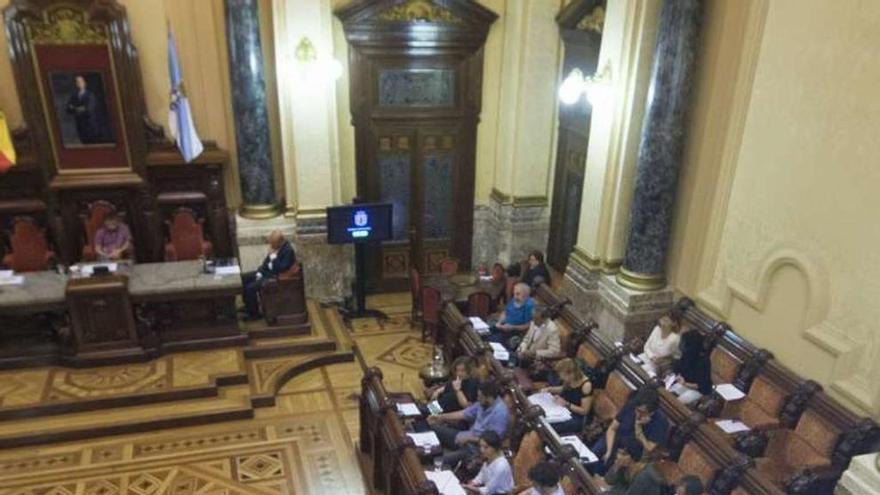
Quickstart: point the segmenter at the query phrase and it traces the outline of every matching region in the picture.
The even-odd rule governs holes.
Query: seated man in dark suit
[[[641,444],[645,456],[652,454],[654,450],[665,442],[669,428],[669,423],[659,407],[659,395],[655,389],[647,388],[640,391],[624,405],[610,425],[605,436],[599,439],[591,450],[600,458],[600,462],[594,464],[591,468],[595,474],[604,475],[609,467],[613,466],[619,445],[619,441],[624,438],[636,440]]]
[[[260,289],[268,279],[275,277],[291,268],[297,260],[293,248],[280,231],[276,230],[269,234],[268,240],[270,247],[270,251],[256,271],[243,274],[242,279],[244,290],[243,300],[245,304],[246,320],[253,320],[261,317],[261,312],[258,295]]]

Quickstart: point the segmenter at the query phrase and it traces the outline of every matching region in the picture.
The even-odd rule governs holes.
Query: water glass
[[[443,466],[443,461],[442,456],[436,456],[433,461],[434,466],[434,470],[437,472],[441,471]]]

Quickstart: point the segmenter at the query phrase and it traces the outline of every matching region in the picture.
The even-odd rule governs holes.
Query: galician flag
[[[16,163],[16,156],[14,147],[11,138],[5,115],[1,110],[0,112],[0,173],[4,173],[10,169]]]
[[[176,44],[169,24],[168,33],[168,60],[171,86],[170,93],[169,130],[186,162],[190,162],[199,156],[203,150],[203,146],[194,126],[189,103],[184,92],[182,76],[178,58]]]

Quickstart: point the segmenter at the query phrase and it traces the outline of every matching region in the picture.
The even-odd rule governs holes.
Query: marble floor
[[[24,494],[43,495],[133,495],[250,493],[257,494],[358,494],[367,492],[355,456],[355,442],[358,437],[358,405],[352,394],[358,391],[362,374],[358,363],[343,363],[321,367],[294,377],[281,388],[272,407],[256,408],[252,419],[107,437],[91,440],[0,450],[0,495]],[[409,296],[405,294],[379,295],[369,300],[370,307],[384,310],[391,317],[381,325],[376,320],[358,320],[347,335],[360,349],[368,364],[380,366],[389,389],[418,391],[421,385],[416,372],[430,359],[432,345],[421,343],[419,331],[411,326],[409,319]],[[224,387],[224,396],[250,395],[249,384]],[[219,373],[242,369],[231,361],[216,359]],[[38,383],[66,383],[49,375],[40,375]],[[40,385],[40,395],[50,390],[65,388]],[[190,360],[214,363],[217,356],[203,358]],[[34,391],[21,394],[26,403],[34,395]],[[105,411],[92,411],[91,415],[103,415]],[[3,421],[12,427],[16,421]],[[192,376],[208,376],[199,372]]]

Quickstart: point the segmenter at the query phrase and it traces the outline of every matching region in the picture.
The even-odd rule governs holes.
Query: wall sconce
[[[608,100],[611,83],[611,69],[610,62],[606,61],[601,70],[593,75],[585,77],[580,69],[574,68],[563,81],[559,89],[559,98],[562,103],[568,105],[574,104],[578,102],[582,93],[585,94],[587,100],[591,106],[596,106]]]
[[[322,78],[326,78],[333,81],[339,78],[343,72],[343,66],[339,61],[331,57],[324,59],[319,59],[316,48],[312,42],[308,37],[303,37],[296,46],[294,54],[296,60],[306,66],[307,73],[314,74]]]

